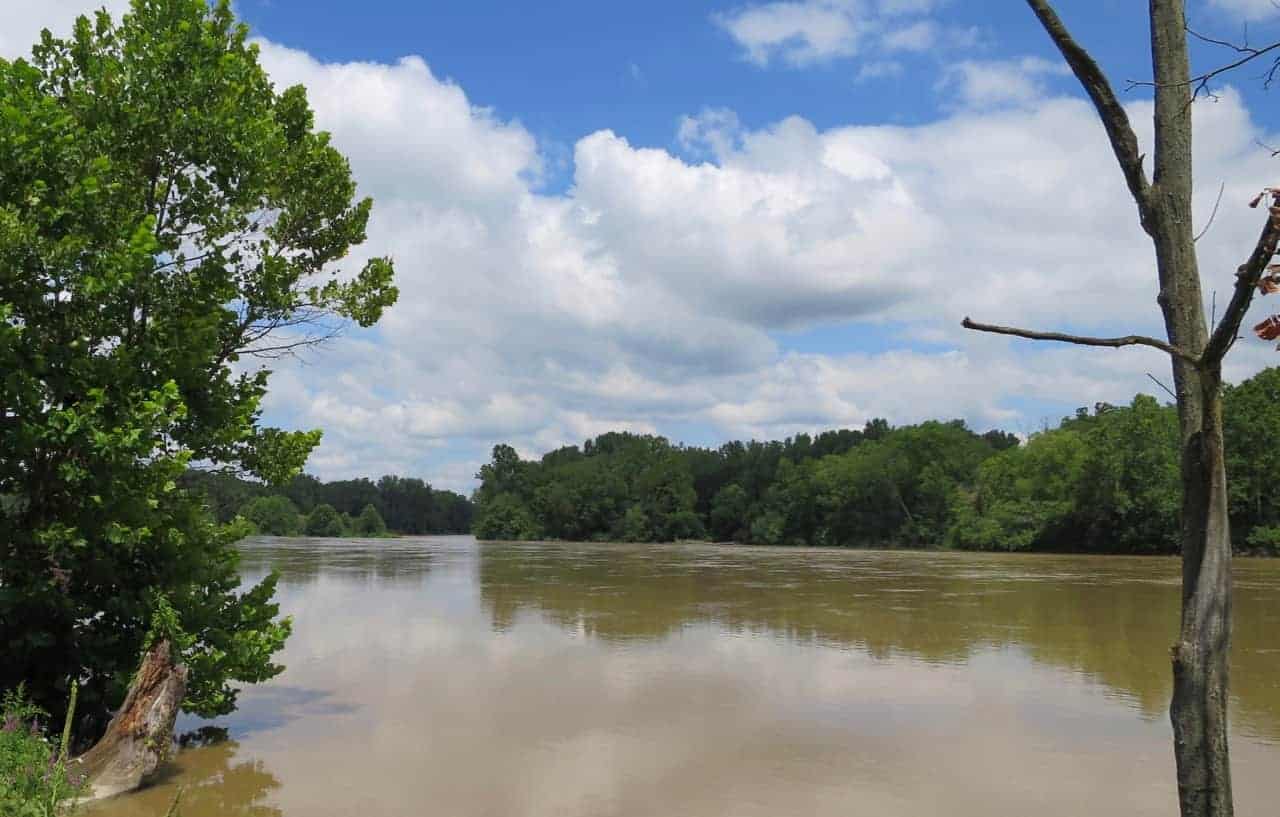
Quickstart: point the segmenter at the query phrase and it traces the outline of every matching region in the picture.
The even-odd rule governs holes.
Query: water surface
[[[169,774],[153,788],[92,809],[93,817],[159,817],[182,786],[184,817],[298,817],[416,815],[507,817],[877,815],[1167,815],[1176,813],[1170,726],[1168,650],[1178,621],[1177,562],[1173,559],[570,544],[477,544],[470,536],[364,541],[261,539],[243,544],[247,579],[279,570],[281,608],[296,619],[280,678],[243,692],[238,713],[209,723],[183,717],[178,730],[188,733]],[[1272,815],[1280,790],[1280,561],[1238,560],[1232,712],[1237,814]]]

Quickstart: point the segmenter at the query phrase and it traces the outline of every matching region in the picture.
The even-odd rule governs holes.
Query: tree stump
[[[134,790],[147,783],[170,754],[174,724],[186,691],[187,667],[174,663],[169,640],[161,639],[146,652],[123,703],[110,722],[103,737],[78,759],[86,778],[86,799],[95,800]]]

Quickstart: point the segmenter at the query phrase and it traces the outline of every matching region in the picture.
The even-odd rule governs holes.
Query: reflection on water
[[[153,789],[93,808],[98,817],[162,815],[178,786],[186,785],[185,817],[221,815],[578,815],[979,814],[986,815],[1167,814],[1176,808],[1166,707],[1169,691],[1167,650],[1177,626],[1177,562],[1168,559],[847,552],[706,547],[475,543],[469,536],[372,541],[256,540],[244,545],[246,578],[280,570],[282,606],[297,622],[283,661],[290,668],[271,685],[245,690],[240,711],[211,725],[184,721],[179,730],[206,729],[179,753],[175,771]],[[1262,813],[1280,797],[1280,641],[1280,562],[1238,562],[1232,708],[1239,814]]]
[[[143,814],[164,814],[180,793],[179,813],[186,815],[224,815],[228,817],[282,817],[281,809],[269,804],[271,794],[282,786],[261,761],[242,757],[238,743],[230,739],[225,728],[206,726],[182,736],[179,740],[180,750],[175,760],[155,785],[141,792],[111,802],[107,810],[126,809],[118,813]],[[96,814],[100,809],[94,808],[89,812]]]

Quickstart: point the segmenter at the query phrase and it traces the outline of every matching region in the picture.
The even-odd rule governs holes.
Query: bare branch
[[[1277,246],[1280,241],[1280,205],[1273,204],[1269,210],[1269,215],[1256,245],[1248,260],[1237,270],[1236,281],[1232,297],[1204,350],[1202,360],[1207,365],[1218,365],[1237,338],[1241,322],[1250,305],[1260,281],[1277,250]]]
[[[1089,96],[1103,124],[1132,196],[1137,204],[1144,228],[1148,220],[1150,186],[1143,167],[1144,156],[1139,152],[1138,142],[1128,117],[1103,72],[1091,55],[1075,41],[1047,0],[1027,0],[1028,4]]]
[[[1103,338],[1072,335],[1054,332],[1044,332],[975,322],[966,316],[962,322],[963,328],[984,332],[1015,336],[1029,339],[1061,342],[1079,345],[1118,348],[1126,346],[1139,345],[1155,348],[1193,363],[1197,362],[1196,357],[1185,351],[1164,341],[1146,336],[1130,335],[1112,338]]]
[[[1145,374],[1155,383],[1167,393],[1176,401],[1178,396],[1167,386],[1150,372]]]
[[[1193,242],[1198,242],[1210,229],[1215,219],[1219,209],[1225,189],[1225,181],[1220,184],[1220,188],[1213,208],[1205,227],[1193,238]]]
[[[1196,32],[1188,27],[1187,32],[1194,37],[1204,42],[1229,48],[1242,55],[1237,59],[1213,69],[1172,85],[1193,87],[1193,100],[1203,93],[1212,96],[1209,86],[1211,81],[1221,75],[1241,67],[1258,58],[1280,49],[1280,41],[1258,48],[1251,47],[1247,43],[1237,44],[1224,40],[1209,37]],[[1280,68],[1280,59],[1275,59],[1271,66],[1261,77],[1264,87],[1269,87],[1273,83]],[[1129,80],[1127,85],[1131,88],[1138,87],[1157,87],[1157,82]]]

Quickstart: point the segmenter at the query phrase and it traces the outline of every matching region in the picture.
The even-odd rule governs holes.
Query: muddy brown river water
[[[178,730],[189,734],[164,779],[150,789],[92,808],[91,817],[159,817],[183,786],[182,817],[299,817],[421,815],[448,817],[722,817],[980,815],[987,817],[1177,814],[1170,731],[1168,648],[1177,626],[1177,563],[1173,559],[570,544],[479,544],[468,536],[369,541],[251,539],[243,545],[246,578],[280,570],[280,603],[296,622],[277,680],[244,691],[238,713],[209,723],[183,717]],[[1237,560],[1232,714],[1237,814],[1280,814],[1280,561]]]

